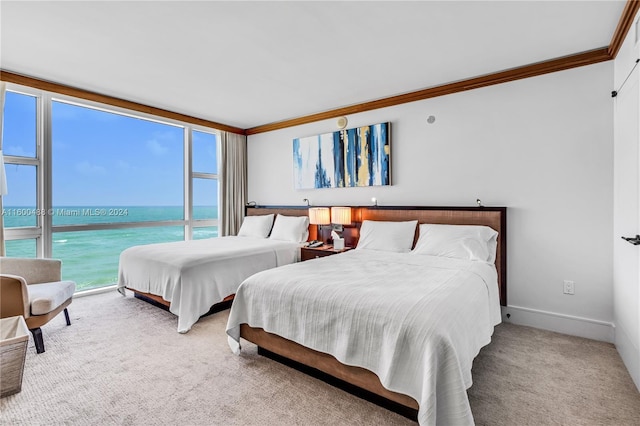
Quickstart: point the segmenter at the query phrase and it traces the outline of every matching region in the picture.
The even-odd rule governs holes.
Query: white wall
[[[611,97],[613,64],[609,62],[349,116],[349,127],[388,121],[392,122],[392,186],[386,187],[294,190],[292,174],[292,138],[335,131],[335,120],[328,120],[248,137],[249,199],[260,204],[301,205],[304,197],[317,205],[369,205],[371,197],[377,197],[381,205],[413,205],[472,206],[479,197],[485,205],[508,206],[508,301],[511,321],[598,339],[612,341],[612,146],[613,130]],[[575,281],[575,296],[563,295],[563,282],[566,278]],[[429,114],[436,117],[435,124],[426,124]]]
[[[636,385],[640,390],[640,247],[635,247],[623,241],[619,236],[631,236],[640,233],[640,83],[637,69],[629,75],[634,66],[636,59],[640,57],[640,44],[635,41],[635,27],[626,38],[614,63],[615,88],[620,88],[625,80],[625,84],[614,101],[614,203],[613,256],[614,309],[616,329],[615,344]]]

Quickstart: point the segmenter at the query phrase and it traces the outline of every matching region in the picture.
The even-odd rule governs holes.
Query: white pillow
[[[404,253],[410,251],[413,244],[417,220],[393,222],[365,220],[362,224],[360,231],[360,237],[356,249],[366,249]]]
[[[246,216],[237,235],[238,236],[249,237],[266,238],[268,237],[272,227],[274,218],[274,214],[267,214],[269,215]]]
[[[278,213],[269,239],[299,242],[301,243],[307,240],[308,236],[309,216],[285,216]]]
[[[419,228],[419,238],[412,253],[482,261],[491,263],[495,262],[498,232],[487,226],[465,225],[421,224]]]

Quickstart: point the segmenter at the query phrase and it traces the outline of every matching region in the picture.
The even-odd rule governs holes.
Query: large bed
[[[207,313],[214,307],[232,298],[241,282],[257,272],[299,261],[301,241],[306,241],[308,234],[307,209],[247,208],[243,229],[255,230],[255,225],[250,229],[245,226],[251,218],[263,228],[260,232],[249,232],[243,236],[231,236],[206,239],[134,246],[123,251],[120,256],[117,289],[124,295],[126,289],[133,291],[137,298],[149,299],[164,306],[178,317],[177,332],[187,333],[201,316]],[[303,218],[307,221],[304,225],[298,220],[297,226],[304,226],[304,231],[296,241],[272,238],[271,222],[275,233],[279,221]]]
[[[497,232],[493,256],[472,256],[466,260],[445,250],[442,255],[425,250],[418,233],[412,252],[393,252],[367,248],[366,244],[348,252],[261,272],[247,279],[238,289],[227,327],[230,345],[235,352],[241,351],[241,337],[258,345],[261,351],[278,355],[313,368],[408,408],[417,410],[420,424],[474,424],[466,392],[472,383],[471,370],[473,360],[481,348],[490,342],[494,326],[500,322],[500,302],[506,303],[506,208],[469,209],[459,208],[362,208],[357,212],[363,221],[415,221],[434,224],[474,225]],[[434,226],[415,226],[426,235]],[[464,248],[475,252],[471,244]]]

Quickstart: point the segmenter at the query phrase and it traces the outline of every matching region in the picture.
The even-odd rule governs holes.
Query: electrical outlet
[[[570,295],[574,295],[575,289],[575,282],[573,281],[568,280],[564,280],[563,293],[566,294]]]

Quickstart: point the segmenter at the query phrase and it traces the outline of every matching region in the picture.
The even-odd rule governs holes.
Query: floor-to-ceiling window
[[[5,117],[4,150],[6,157],[9,194],[3,198],[8,256],[53,257],[63,260],[63,278],[76,281],[79,291],[116,283],[119,256],[123,249],[136,245],[217,236],[218,213],[217,148],[215,130],[140,114],[32,90],[10,87],[5,102]]]
[[[193,130],[192,135],[192,186],[193,190],[192,194],[193,216],[193,240],[218,236],[217,220],[218,216],[218,170],[216,134]]]
[[[7,181],[11,186],[8,194],[3,196],[3,213],[4,225],[7,230],[6,239],[6,245],[7,255],[18,257],[35,257],[42,253],[38,244],[41,239],[41,216],[42,210],[38,209],[38,195],[41,182],[42,167],[39,143],[41,132],[41,125],[39,121],[41,106],[41,99],[37,96],[27,93],[7,92],[5,101],[3,129],[3,152],[5,156]]]

